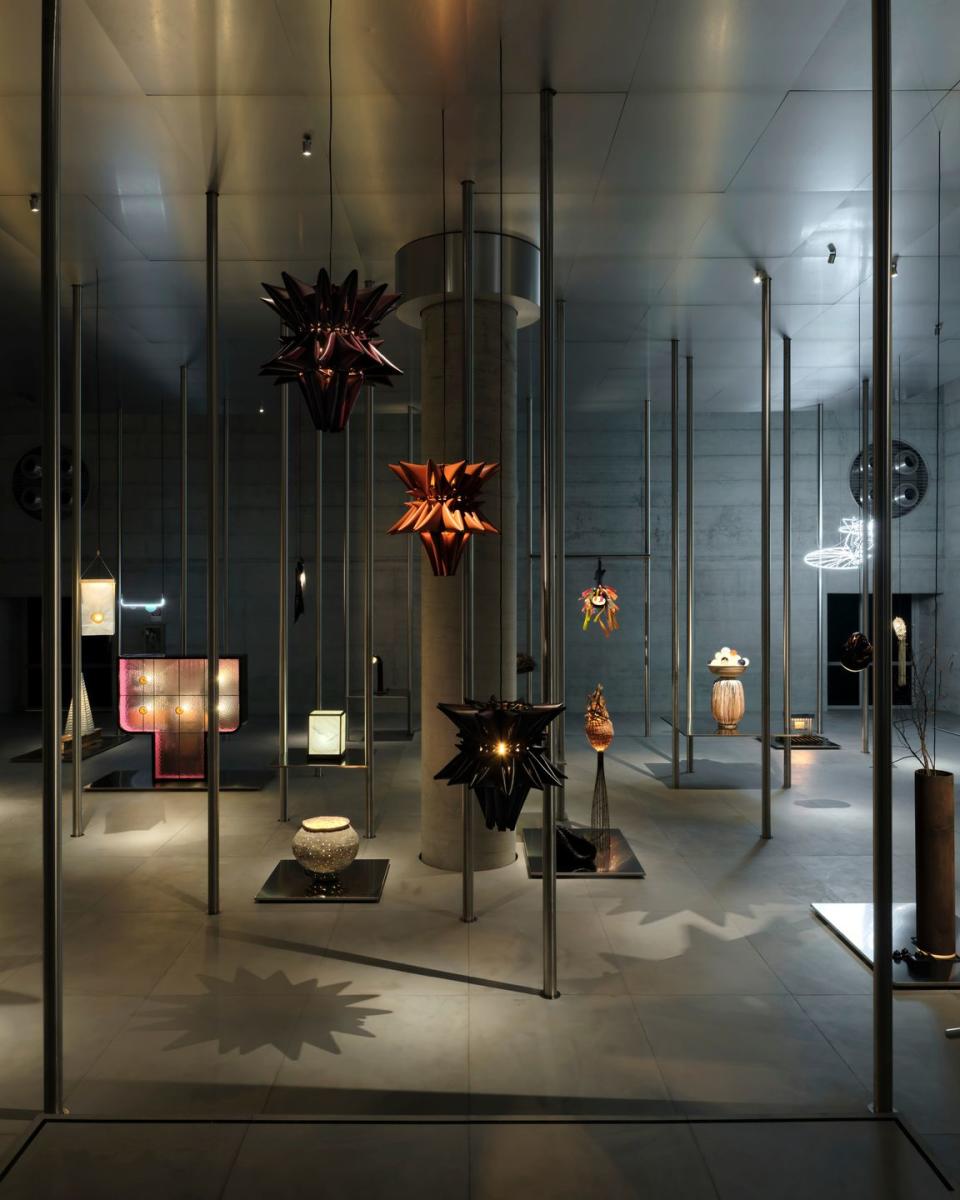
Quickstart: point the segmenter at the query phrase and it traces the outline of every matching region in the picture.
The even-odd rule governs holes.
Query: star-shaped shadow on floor
[[[155,1022],[139,1027],[139,1032],[168,1032],[180,1034],[163,1049],[173,1051],[216,1041],[220,1053],[248,1054],[264,1046],[274,1046],[288,1059],[297,1060],[306,1044],[328,1053],[341,1054],[335,1035],[371,1038],[377,1035],[365,1028],[367,1018],[389,1014],[391,1010],[357,1006],[378,997],[374,994],[343,994],[348,982],[320,986],[314,978],[294,985],[281,970],[263,978],[239,966],[232,981],[202,974],[197,977],[208,991],[199,997],[152,998],[151,1003],[166,1005],[165,1009],[144,1014]],[[304,1006],[287,1018],[272,1001],[301,997]]]

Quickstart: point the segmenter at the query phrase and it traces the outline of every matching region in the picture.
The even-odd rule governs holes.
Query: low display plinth
[[[208,791],[208,781],[200,779],[184,779],[155,781],[151,772],[145,769],[131,770],[115,770],[86,785],[83,790],[93,792],[189,791]],[[220,791],[261,791],[273,780],[273,772],[250,770],[222,770],[220,777]]]
[[[858,955],[866,965],[873,966],[873,903],[816,903],[811,906],[813,911],[839,939]],[[926,959],[921,967],[906,961],[892,962],[893,987],[900,989],[943,989],[960,988],[960,962],[955,959]],[[892,906],[892,944],[895,951],[905,949],[913,951],[916,928],[916,905],[912,903],[897,903]],[[960,938],[960,918],[957,918],[957,931]]]
[[[789,740],[793,750],[836,750],[842,747],[823,735],[807,733],[792,734],[789,739],[776,735],[771,737],[770,744],[773,749],[783,750],[787,740]]]
[[[389,867],[389,860],[358,858],[335,876],[324,877],[310,874],[294,859],[284,859],[279,862],[255,898],[256,902],[269,903],[375,903],[380,901]]]
[[[86,760],[131,740],[132,735],[126,734],[101,736],[97,740],[83,738],[81,748],[81,760]],[[43,758],[43,751],[41,747],[11,758],[11,763],[41,763]],[[62,761],[69,763],[73,761],[72,742],[62,743]]]
[[[591,871],[557,872],[557,878],[609,878],[640,879],[645,878],[645,871],[619,828],[610,828],[609,833],[609,861],[606,867]],[[542,829],[535,826],[523,828],[522,837],[529,878],[542,878]],[[600,837],[601,831],[586,827],[572,826],[574,832],[589,841]]]

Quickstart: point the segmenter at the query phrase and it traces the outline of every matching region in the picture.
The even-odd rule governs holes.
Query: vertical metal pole
[[[342,598],[343,630],[344,706],[347,716],[347,736],[350,737],[350,649],[351,627],[350,597],[351,507],[351,457],[350,426],[348,422],[343,431],[344,453],[344,488],[343,563]]]
[[[554,582],[553,502],[553,467],[556,366],[554,243],[554,90],[544,87],[540,94],[540,218],[541,240],[540,273],[540,373],[541,501],[540,524],[541,569],[540,629],[541,651],[541,694],[543,702],[550,703],[555,700],[554,647],[551,643],[551,610]],[[546,786],[543,791],[542,812],[542,907],[543,995],[547,998],[557,998],[556,835],[555,797],[552,787]]]
[[[220,623],[220,505],[221,497],[219,408],[219,286],[218,193],[210,189],[206,196],[206,370],[208,421],[208,543],[207,566],[207,698],[208,813],[208,913],[214,915],[220,912],[219,881],[219,813],[220,791],[219,687]]]
[[[118,402],[116,418],[116,448],[117,468],[116,491],[116,593],[118,602],[116,608],[116,645],[117,659],[123,652],[123,608],[119,601],[123,595],[123,501],[124,427],[122,397]],[[116,663],[114,673],[117,691],[116,696],[117,701],[116,710],[119,721],[119,671]]]
[[[816,718],[816,730],[818,734],[823,734],[823,574],[822,567],[817,567],[817,614],[816,637],[816,694],[815,698]],[[817,408],[817,548],[821,551],[823,544],[823,403],[818,401]]]
[[[58,0],[42,0],[41,163],[41,282],[43,441],[42,508],[43,533],[42,614],[43,765],[42,816],[43,872],[43,1101],[45,1113],[61,1113],[63,1099],[62,854],[61,661],[60,352],[60,54],[61,15]]]
[[[559,298],[556,302],[556,373],[555,396],[556,411],[554,431],[555,439],[554,508],[555,532],[555,567],[553,597],[554,623],[553,639],[554,649],[554,680],[557,701],[565,704],[566,690],[565,663],[565,577],[566,571],[565,540],[565,301]],[[565,714],[562,710],[552,727],[556,730],[556,761],[561,771],[565,772]],[[566,822],[565,788],[562,784],[556,791],[556,817],[558,822]]]
[[[890,266],[892,259],[891,0],[872,0],[873,196],[873,501],[874,525],[873,616],[874,649],[873,744],[874,992],[874,1111],[880,1114],[893,1111],[892,940],[892,779],[891,510],[892,452],[891,365],[892,307]]]
[[[861,516],[863,533],[862,552],[860,571],[862,628],[869,637],[870,572],[867,548],[871,512],[868,492],[871,473],[869,460],[870,432],[870,388],[868,379],[861,380],[861,433],[862,493]],[[869,717],[870,699],[870,670],[862,672],[860,678],[861,722],[861,751],[867,755],[870,750]],[[872,634],[876,640],[876,631]]]
[[[406,548],[406,593],[407,599],[406,648],[407,732],[408,737],[412,737],[413,654],[414,564],[414,538],[405,538]],[[407,461],[414,462],[414,406],[407,406]]]
[[[468,461],[473,461],[475,440],[474,344],[475,330],[475,203],[474,180],[464,180],[461,185],[462,193],[462,279],[463,283],[462,402],[464,453]],[[474,692],[474,600],[473,577],[473,539],[469,539],[461,568],[462,630],[462,680],[464,698],[472,697]],[[474,900],[474,815],[475,803],[468,785],[461,789],[462,840],[462,920],[469,923],[476,919]]]
[[[223,647],[229,647],[229,607],[228,603],[230,586],[229,551],[229,474],[230,470],[229,453],[229,426],[230,422],[228,397],[224,396],[223,402],[222,469],[222,586],[221,616],[222,625],[221,636]]]
[[[694,718],[693,699],[694,615],[694,556],[695,552],[694,535],[695,500],[694,491],[694,419],[693,356],[686,356],[686,618],[686,708],[688,732],[686,741],[687,753],[687,772],[694,772],[694,739],[691,732]]]
[[[651,434],[652,430],[650,389],[648,380],[643,399],[643,505],[644,515],[643,606],[643,681],[644,733],[648,738],[651,734],[650,688],[651,652],[650,623],[651,607],[651,473],[652,452],[651,447]]]
[[[680,648],[679,596],[680,588],[680,523],[679,500],[679,351],[677,339],[671,339],[671,632],[672,732],[671,745],[672,785],[676,790],[680,785],[680,704],[679,700]]]
[[[74,284],[72,288],[73,312],[73,412],[72,448],[73,462],[73,511],[72,516],[73,534],[72,591],[71,684],[73,715],[71,744],[72,758],[72,837],[83,836],[82,732],[81,715],[82,667],[81,605],[82,505],[82,284]]]
[[[317,430],[313,437],[313,636],[317,640],[314,649],[313,708],[323,708],[323,433]]]
[[[790,739],[792,711],[791,673],[792,658],[791,635],[792,542],[791,492],[792,424],[791,395],[791,338],[783,336],[782,470],[783,474],[782,517],[783,525],[782,538],[783,568],[782,589],[783,662],[782,671],[783,721],[784,744],[783,749],[783,788],[792,787],[792,744]]]
[[[771,601],[770,597],[771,535],[771,288],[769,275],[763,271],[761,303],[761,613],[761,779],[762,837],[767,840],[772,836],[771,797]]]
[[[532,377],[528,382],[527,409],[527,602],[527,653],[533,656],[534,638],[535,571],[534,502],[534,404],[532,382]],[[533,698],[533,672],[527,673],[525,690],[527,702],[531,702]]]
[[[363,598],[364,722],[365,838],[375,837],[374,783],[375,757],[373,679],[374,609],[373,581],[374,565],[374,388],[369,386],[366,390],[364,510],[364,579]]]
[[[187,364],[180,366],[180,487],[179,510],[180,582],[179,594],[180,654],[185,657],[187,650],[187,603],[189,567],[188,542],[187,494],[188,482],[188,415]]]
[[[278,560],[278,634],[279,638],[278,687],[278,721],[279,821],[288,821],[288,742],[289,647],[288,624],[289,596],[289,493],[290,489],[289,444],[289,386],[285,384],[280,387],[280,447],[279,547]]]

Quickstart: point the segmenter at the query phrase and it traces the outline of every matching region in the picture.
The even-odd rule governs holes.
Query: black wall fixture
[[[20,509],[29,516],[39,521],[42,515],[42,467],[41,448],[37,445],[24,453],[14,467],[12,481],[13,495]],[[61,516],[66,517],[73,512],[73,451],[68,447],[61,451]],[[89,471],[81,459],[81,504],[85,505],[89,492]]]
[[[892,515],[896,519],[910,512],[920,504],[927,491],[929,480],[928,469],[922,456],[914,447],[903,441],[893,440],[893,458]],[[850,471],[850,487],[853,497],[862,508],[863,503],[862,488],[862,452],[853,461]],[[869,445],[868,452],[867,492],[869,502],[872,508],[874,490],[872,474],[873,446]]]

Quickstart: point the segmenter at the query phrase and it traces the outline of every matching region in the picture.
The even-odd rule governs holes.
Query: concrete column
[[[498,697],[516,698],[517,546],[516,381],[517,311],[505,303],[502,310],[496,300],[477,299],[475,306],[475,351],[476,461],[500,461],[501,471],[485,488],[483,510],[501,534],[475,537],[475,673],[477,698]],[[459,580],[435,577],[421,551],[421,857],[428,865],[453,870],[460,869],[461,839],[459,792],[432,778],[454,753],[454,726],[436,709],[437,701],[461,699],[460,648],[461,624]],[[445,351],[443,303],[436,303],[422,309],[421,392],[421,460],[455,461],[462,456],[462,306],[459,300],[447,300]],[[479,822],[475,838],[475,870],[506,866],[516,855],[515,834],[489,831]],[[444,420],[444,361],[446,368],[446,415]],[[499,393],[502,370],[503,404]]]

